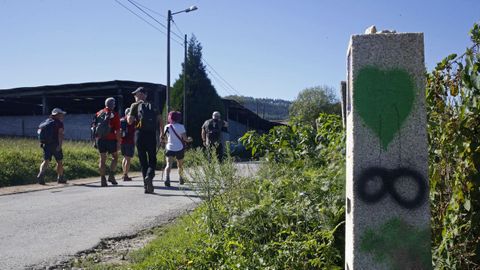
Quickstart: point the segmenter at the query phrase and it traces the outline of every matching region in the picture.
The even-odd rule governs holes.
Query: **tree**
[[[186,66],[186,104],[187,120],[186,118],[187,135],[192,137],[194,141],[193,145],[198,146],[202,145],[201,134],[201,127],[206,119],[210,119],[213,111],[218,111],[222,114],[222,118],[226,119],[225,111],[221,97],[217,93],[206,73],[206,68],[202,61],[202,47],[194,35],[188,42],[186,65],[182,62],[182,68]],[[171,106],[172,110],[178,110],[184,112],[183,103],[183,71],[175,82],[172,88],[171,95]]]
[[[299,119],[303,122],[311,123],[314,124],[320,113],[340,114],[341,110],[340,104],[338,100],[334,94],[334,89],[330,87],[326,86],[317,86],[315,87],[307,88],[301,91],[298,96],[296,100],[294,100],[289,109],[290,118],[295,118]]]

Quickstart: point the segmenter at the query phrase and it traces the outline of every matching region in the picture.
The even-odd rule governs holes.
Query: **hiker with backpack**
[[[135,142],[144,180],[144,192],[150,194],[154,192],[153,181],[155,174],[157,160],[156,155],[157,151],[157,139],[163,138],[163,124],[160,112],[152,104],[147,101],[147,90],[141,86],[131,93],[134,95],[135,101],[130,108],[130,114],[127,119],[129,124],[135,123]],[[159,136],[156,132],[160,132]]]
[[[94,121],[92,125],[96,142],[96,146],[100,154],[99,167],[99,172],[101,179],[101,187],[107,187],[106,168],[107,153],[111,155],[111,162],[109,168],[108,182],[114,185],[118,184],[115,178],[115,172],[118,160],[118,151],[120,148],[121,139],[120,128],[120,118],[118,112],[114,112],[115,104],[115,100],[112,96],[105,100],[105,108],[102,109],[95,114]]]
[[[171,111],[168,115],[168,120],[169,124],[166,125],[164,129],[164,133],[166,137],[165,151],[166,161],[166,165],[165,170],[166,174],[166,178],[164,182],[165,186],[170,187],[170,171],[172,167],[174,157],[177,161],[179,176],[179,181],[180,185],[184,185],[183,168],[183,164],[184,154],[186,146],[187,141],[189,140],[186,135],[186,131],[184,125],[178,123],[182,118],[181,112],[176,111]]]
[[[214,111],[212,114],[212,119],[206,120],[202,126],[201,135],[203,142],[204,146],[208,148],[215,149],[217,156],[218,160],[221,161],[223,160],[223,148],[222,131],[227,132],[228,122],[222,120],[220,112]]]
[[[59,108],[54,108],[48,118],[40,124],[37,132],[41,145],[40,145],[43,150],[43,162],[41,163],[39,172],[37,176],[37,180],[38,184],[45,185],[45,174],[53,155],[56,161],[57,182],[61,184],[67,183],[64,177],[62,144],[64,139],[64,126],[63,122],[66,112]]]
[[[125,116],[120,119],[121,127],[121,152],[123,156],[122,164],[123,174],[123,181],[133,181],[128,175],[131,163],[131,159],[134,155],[135,149],[134,136],[135,138],[135,127],[134,123],[129,125],[127,119],[130,113],[130,108],[125,109]]]

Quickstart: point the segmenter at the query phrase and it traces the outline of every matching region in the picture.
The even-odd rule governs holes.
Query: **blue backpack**
[[[55,123],[54,119],[50,118],[48,118],[42,122],[38,127],[37,133],[40,143],[45,144],[50,144],[55,143]]]

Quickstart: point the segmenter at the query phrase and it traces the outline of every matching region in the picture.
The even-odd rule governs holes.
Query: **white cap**
[[[105,106],[111,109],[114,109],[115,105],[115,99],[112,97],[110,97],[106,99],[105,102]]]
[[[54,108],[51,113],[51,115],[64,114],[65,116],[66,112],[59,108]]]
[[[220,119],[221,117],[221,116],[220,112],[216,111],[214,111],[212,115],[212,118],[215,119]]]

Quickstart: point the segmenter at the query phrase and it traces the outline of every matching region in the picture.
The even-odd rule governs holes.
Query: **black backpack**
[[[207,126],[207,136],[209,141],[212,142],[218,142],[220,139],[221,131],[222,127],[221,124],[221,120],[215,119],[211,119],[213,120],[210,120]]]
[[[102,138],[106,136],[111,130],[110,123],[111,113],[105,112],[107,111],[102,111],[97,117],[97,114],[94,115],[94,119],[92,124],[92,128],[93,134],[95,137]]]
[[[126,117],[125,117],[120,120],[121,137],[124,138],[128,135],[128,125]]]
[[[156,111],[152,106],[150,103],[139,103],[138,108],[138,122],[136,127],[138,130],[145,131],[155,131],[158,127],[157,115]]]
[[[55,143],[55,123],[54,119],[50,118],[48,118],[42,122],[38,127],[38,128],[37,132],[40,143],[45,144],[50,144]]]

